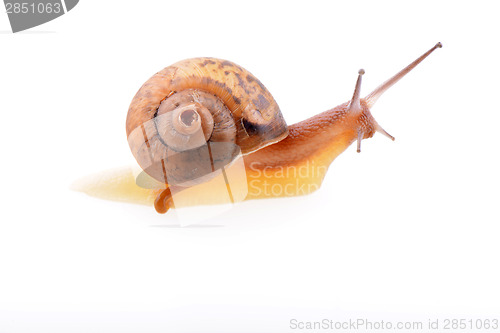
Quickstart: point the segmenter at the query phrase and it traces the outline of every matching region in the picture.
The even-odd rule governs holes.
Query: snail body
[[[155,203],[156,211],[163,213],[173,206],[172,188],[180,189],[194,187],[207,182],[222,172],[238,159],[243,157],[248,191],[245,199],[301,195],[311,193],[319,188],[330,164],[341,153],[356,141],[359,153],[361,141],[379,132],[394,140],[375,120],[369,110],[383,93],[442,44],[439,43],[364,98],[360,97],[361,82],[364,71],[360,70],[352,99],[332,109],[293,125],[287,125],[275,100],[259,80],[243,68],[229,61],[210,58],[197,58],[185,60],[168,67],[154,75],[139,89],[130,106],[126,126],[129,144],[136,160],[145,172],[159,182],[165,185],[165,189],[159,190]]]
[[[244,158],[249,190],[247,198],[262,198],[270,196],[292,196],[308,194],[313,192],[319,188],[329,167],[333,160],[350,146],[358,137],[356,119],[363,116],[348,112],[348,102],[335,108],[293,125],[289,126],[289,134],[284,140],[248,155]],[[374,136],[371,128],[365,133],[366,137]]]

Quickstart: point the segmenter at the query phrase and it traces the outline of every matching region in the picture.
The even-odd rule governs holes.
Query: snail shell
[[[130,104],[127,117],[126,128],[129,144],[133,154],[142,169],[152,177],[167,185],[192,186],[208,180],[219,170],[233,161],[240,153],[247,154],[283,139],[288,135],[287,125],[276,102],[270,93],[258,79],[245,69],[229,61],[211,58],[195,58],[181,61],[158,72],[142,85]]]

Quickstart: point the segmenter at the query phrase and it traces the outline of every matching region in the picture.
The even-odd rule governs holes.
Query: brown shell
[[[135,129],[154,118],[160,103],[173,93],[189,89],[198,89],[215,95],[222,100],[234,117],[237,131],[236,142],[244,155],[283,139],[288,135],[287,125],[276,102],[270,93],[258,79],[245,69],[229,61],[212,58],[194,58],[181,61],[163,69],[146,81],[136,94],[131,103],[128,112],[126,125],[127,137]]]

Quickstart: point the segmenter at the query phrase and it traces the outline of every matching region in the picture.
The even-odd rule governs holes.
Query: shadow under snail
[[[260,81],[246,70],[230,61],[211,58],[197,58],[184,60],[167,67],[154,75],[142,85],[130,104],[127,117],[126,128],[129,145],[136,160],[146,173],[165,187],[158,191],[154,206],[159,213],[165,213],[173,204],[173,190],[180,191],[209,181],[242,156],[249,185],[245,199],[251,199],[302,194],[296,188],[306,183],[311,192],[319,187],[331,162],[356,140],[359,153],[362,139],[370,138],[378,132],[394,140],[375,120],[369,110],[381,95],[442,44],[438,43],[394,76],[363,98],[359,97],[364,70],[360,70],[352,99],[332,109],[288,127],[273,97]],[[278,185],[290,190],[278,192],[264,190],[263,185]],[[283,168],[306,168],[306,172],[283,174]]]

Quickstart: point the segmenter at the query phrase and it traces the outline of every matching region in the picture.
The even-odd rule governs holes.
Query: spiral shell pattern
[[[126,128],[129,144],[134,156],[144,171],[157,180],[169,184],[175,183],[185,186],[191,186],[209,179],[211,174],[230,163],[240,153],[247,154],[287,137],[288,131],[286,123],[274,98],[259,80],[245,69],[229,61],[212,58],[195,58],[181,61],[158,72],[142,85],[131,102],[127,117]]]

